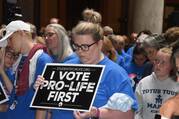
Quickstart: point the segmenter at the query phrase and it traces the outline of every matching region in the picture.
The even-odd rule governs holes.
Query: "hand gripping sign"
[[[96,94],[97,89],[104,70],[104,66],[103,65],[99,65],[69,64],[49,63],[48,63],[44,69],[43,74],[44,79],[45,77],[44,85],[40,86],[36,91],[33,97],[30,107],[38,108],[53,109],[78,110],[83,111],[89,111],[91,107]]]
[[[2,85],[1,81],[0,84],[0,104],[1,104],[9,100],[4,88]]]

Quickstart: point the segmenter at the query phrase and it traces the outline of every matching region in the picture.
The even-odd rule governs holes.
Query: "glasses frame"
[[[84,44],[80,45],[76,44],[73,42],[72,43],[72,47],[75,51],[79,51],[81,49],[83,51],[88,51],[90,47],[97,43],[99,41],[97,41],[91,44]]]
[[[165,66],[168,62],[158,59],[154,59],[154,64],[162,66]]]
[[[16,54],[13,52],[6,50],[5,55],[7,57],[14,60],[17,60],[19,56],[19,54]]]
[[[47,38],[51,37],[55,34],[57,33],[53,32],[47,32],[49,33],[44,33],[44,37],[49,37]]]

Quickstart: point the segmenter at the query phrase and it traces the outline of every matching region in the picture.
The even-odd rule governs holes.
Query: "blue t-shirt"
[[[125,58],[124,59],[125,64],[130,63],[132,60],[132,56],[128,55],[130,54],[125,53],[125,51],[123,49],[120,55]]]
[[[33,86],[35,84],[32,84],[24,95],[15,97],[15,93],[14,93],[12,101],[13,103],[15,99],[17,100],[17,104],[15,109],[13,110],[9,109],[8,112],[8,118],[6,119],[34,119],[35,117],[35,111],[37,110],[29,107],[33,96],[34,95],[34,91]],[[52,61],[51,57],[45,53],[43,53],[38,57],[37,61],[35,73],[34,80],[36,79],[38,75],[41,75],[46,63],[51,63]],[[12,91],[14,92],[16,91]]]
[[[9,68],[5,70],[5,72],[8,78],[11,80],[12,84],[14,83],[15,77],[14,73],[13,73],[12,69]],[[6,119],[7,117],[7,112],[0,112],[0,119]],[[4,103],[9,104],[11,103],[11,94],[7,94],[9,99],[10,100]],[[3,85],[5,84],[2,82],[4,82],[1,76],[0,77],[0,81],[2,84]]]
[[[52,62],[56,63],[60,63],[58,62],[62,63],[65,62],[69,60],[71,60],[77,57],[78,57],[76,53],[72,53],[72,54],[66,57],[61,61],[58,60],[57,56],[51,55],[51,56],[54,61]]]
[[[123,67],[125,63],[125,60],[123,56],[119,55],[117,51],[115,53],[117,57],[116,62],[118,64]]]
[[[14,73],[11,68],[9,68],[5,70],[5,72],[8,77],[11,81],[13,83],[15,79],[15,77]],[[0,83],[1,81],[3,86],[3,80],[1,76],[0,77]]]
[[[78,57],[76,53],[72,53],[71,55],[63,59],[65,60],[61,61],[62,62],[66,62],[70,60],[72,60]]]
[[[126,53],[132,57],[133,56],[133,52],[136,45],[135,44],[129,48]]]
[[[127,72],[129,76],[131,79],[131,81],[132,79],[134,83],[133,86],[134,91],[136,87],[136,86],[141,79],[143,78],[144,72],[145,71],[147,67],[147,63],[145,63],[141,66],[137,66],[133,61],[127,64],[125,64],[124,68]]]
[[[103,60],[98,63],[98,64],[103,65],[105,65],[105,69],[100,83],[97,91],[96,96],[94,101],[93,106],[100,107],[104,106],[112,95],[117,92],[123,93],[128,95],[134,99],[133,109],[137,110],[138,107],[136,99],[133,91],[131,85],[130,80],[125,70],[117,64],[105,57]],[[61,110],[52,110],[52,119],[74,119],[73,115],[73,111]],[[71,60],[68,62],[65,63],[80,64],[81,64],[79,58],[75,58],[77,59]]]
[[[143,78],[143,74],[145,69],[146,69],[147,65],[145,62],[142,66],[138,66],[133,62],[131,62],[129,63],[124,66],[124,68],[127,72],[129,74],[136,74],[136,79],[139,80]]]

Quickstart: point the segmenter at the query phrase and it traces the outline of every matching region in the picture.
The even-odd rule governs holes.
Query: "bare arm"
[[[160,114],[165,117],[168,118],[170,118],[175,115],[179,115],[179,109],[178,111],[179,101],[179,93],[178,95],[169,99],[161,106],[160,110]]]
[[[90,110],[90,112],[81,113],[79,112],[74,112],[74,117],[77,119],[86,119],[86,118],[99,116],[99,118],[100,119],[118,119],[122,118],[129,119],[134,119],[134,112],[132,110],[126,111],[128,112],[124,112],[117,110],[113,110],[105,108],[100,108],[99,111],[99,115],[97,113],[97,109],[98,108],[94,107]]]
[[[41,109],[37,109],[36,112],[36,119],[46,119],[46,116],[47,110]]]
[[[134,119],[134,114],[132,110],[126,111],[128,112],[124,112],[117,110],[104,109],[106,108],[102,109],[100,109],[100,119],[123,119],[121,118],[130,119]]]
[[[11,81],[6,74],[4,70],[0,68],[0,74],[3,80],[4,84],[4,85],[9,93],[11,93],[13,89],[13,85]]]

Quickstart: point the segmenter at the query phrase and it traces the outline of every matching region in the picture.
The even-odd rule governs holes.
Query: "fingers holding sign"
[[[43,76],[39,75],[38,76],[35,82],[34,87],[35,90],[39,88],[39,86],[43,86],[45,80]]]
[[[99,116],[99,109],[95,107],[92,107],[89,112],[84,112],[74,111],[74,115],[75,119],[85,119],[93,117],[93,118],[96,117],[98,118]]]

